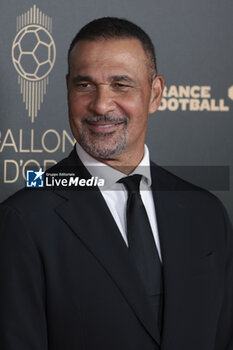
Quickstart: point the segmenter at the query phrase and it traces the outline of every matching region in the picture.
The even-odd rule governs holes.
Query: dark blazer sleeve
[[[226,233],[226,246],[225,267],[225,272],[224,281],[225,281],[223,293],[223,300],[222,304],[221,311],[218,323],[218,327],[215,345],[215,350],[233,350],[233,231],[231,223],[225,209],[222,204],[220,204],[224,213]]]
[[[45,350],[48,348],[47,343],[47,330],[45,308],[45,296],[44,289],[43,269],[37,249],[21,219],[19,214],[15,210],[4,205],[0,205],[0,349],[5,350]]]

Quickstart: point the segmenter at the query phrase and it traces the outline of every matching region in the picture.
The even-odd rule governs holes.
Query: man
[[[164,86],[163,76],[158,75],[153,45],[147,34],[131,22],[115,18],[102,18],[91,22],[81,29],[71,44],[69,52],[69,72],[67,76],[69,114],[71,128],[77,143],[70,156],[51,169],[52,173],[66,171],[75,172],[80,178],[87,179],[91,176],[106,178],[105,188],[65,189],[20,191],[1,205],[0,242],[0,347],[5,350],[111,349],[158,350],[233,350],[232,332],[233,328],[233,236],[228,217],[219,200],[209,193],[183,181],[150,162],[148,149],[145,145],[147,117],[158,109]]]

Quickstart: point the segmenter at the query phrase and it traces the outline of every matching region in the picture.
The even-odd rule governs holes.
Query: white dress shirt
[[[99,188],[108,207],[118,227],[125,242],[128,247],[127,233],[126,229],[127,225],[126,220],[126,208],[128,193],[123,184],[116,182],[127,175],[103,163],[98,161],[87,153],[77,142],[76,144],[76,150],[79,157],[91,175],[105,180],[104,186]],[[138,174],[143,176],[140,183],[140,194],[147,213],[157,248],[160,259],[161,261],[161,254],[156,215],[153,197],[151,189],[151,177],[150,166],[149,151],[146,145],[145,145],[143,158],[139,164],[130,175]]]

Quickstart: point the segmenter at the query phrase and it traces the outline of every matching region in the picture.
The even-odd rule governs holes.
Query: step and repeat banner
[[[65,2],[61,0],[21,1],[11,0],[2,2],[0,15],[1,39],[0,62],[1,78],[0,95],[0,202],[25,185],[25,170],[30,167],[47,169],[61,159],[68,155],[75,142],[69,127],[67,109],[65,76],[67,72],[67,53],[71,40],[83,25],[95,18],[106,16],[114,16],[129,19],[143,28],[151,37],[156,49],[159,73],[165,77],[166,86],[159,110],[149,118],[147,141],[152,159],[157,163],[167,167],[180,176],[212,191],[222,199],[233,221],[233,192],[232,188],[233,144],[233,25],[232,17],[233,5],[232,0],[199,0],[195,1],[187,0],[147,0],[143,1],[135,0],[116,1],[110,0],[80,0]]]

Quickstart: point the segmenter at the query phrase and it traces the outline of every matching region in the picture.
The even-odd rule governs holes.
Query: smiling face
[[[141,45],[137,39],[115,39],[107,40],[102,39],[95,41],[82,40],[76,44],[71,52],[70,59],[70,72],[67,77],[69,117],[72,133],[81,146],[93,157],[111,165],[137,165],[143,157],[147,120],[148,114],[156,111],[161,100],[164,83],[162,76],[158,76],[151,82],[148,66],[148,58]]]

